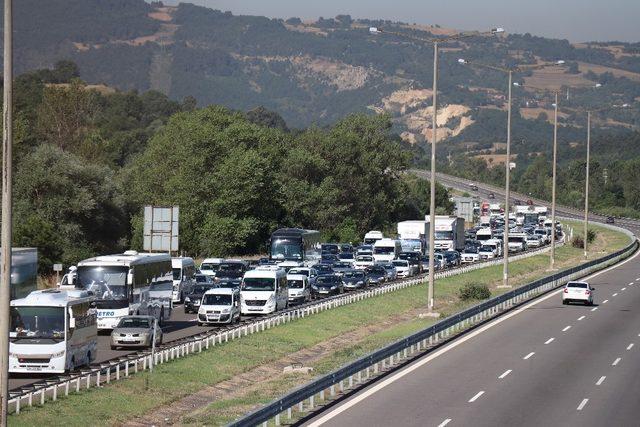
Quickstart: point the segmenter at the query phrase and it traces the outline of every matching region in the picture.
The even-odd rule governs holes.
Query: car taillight
[[[588,290],[584,292],[587,294],[585,295],[590,295],[590,291]]]
[[[564,293],[568,293],[568,288],[565,288],[564,291]]]

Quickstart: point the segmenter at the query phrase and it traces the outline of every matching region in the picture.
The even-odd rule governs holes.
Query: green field
[[[121,424],[145,414],[150,414],[188,395],[258,367],[271,364],[293,353],[368,327],[385,327],[331,350],[314,364],[315,375],[327,372],[359,356],[429,325],[433,320],[410,318],[399,319],[399,314],[420,310],[425,307],[426,286],[420,285],[323,312],[256,334],[215,347],[196,355],[157,366],[152,375],[146,372],[98,389],[93,389],[48,403],[42,407],[34,407],[10,418],[10,425],[63,425],[67,426],[103,424]],[[246,388],[241,394],[228,399],[219,399],[199,409],[185,412],[179,422],[212,425],[223,424],[259,404],[267,402],[291,388],[310,380],[311,376],[280,375]],[[502,291],[495,288],[502,278],[502,266],[495,266],[436,281],[436,307],[445,317],[475,302],[462,303],[456,295],[460,287],[471,282],[487,284],[495,295]],[[513,285],[520,285],[545,275],[549,260],[548,253],[509,264]],[[622,248],[629,242],[625,235],[599,227],[593,227],[597,232],[596,240],[591,246],[595,257]],[[578,264],[583,260],[582,250],[567,245],[556,250],[557,267],[562,268]]]

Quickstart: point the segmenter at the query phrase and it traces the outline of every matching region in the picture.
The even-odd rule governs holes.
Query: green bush
[[[459,291],[459,297],[462,301],[475,300],[482,300],[487,299],[491,297],[491,292],[487,285],[478,283],[466,283]]]
[[[578,248],[583,248],[584,246],[584,240],[582,236],[576,236],[572,239],[571,243],[573,247]]]
[[[595,230],[591,229],[588,229],[587,234],[587,241],[588,243],[592,243],[595,239],[597,234]]]

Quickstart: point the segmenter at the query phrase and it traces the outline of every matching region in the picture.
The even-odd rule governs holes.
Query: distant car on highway
[[[162,330],[158,325],[153,316],[145,316],[137,315],[135,316],[125,316],[121,318],[117,325],[113,330],[111,334],[111,350],[124,347],[151,347],[153,343],[154,327],[155,329],[156,345],[162,344],[163,336]]]
[[[605,222],[608,224],[614,224],[615,222],[615,220],[613,216],[609,216],[607,217]]]
[[[342,279],[338,276],[334,274],[327,275],[323,275],[317,278],[315,285],[311,288],[315,296],[322,296],[335,295],[343,293],[344,289]]]
[[[206,292],[203,297],[201,305],[198,311],[197,321],[199,326],[224,323],[230,324],[235,323],[239,323],[241,318],[240,299],[240,293],[239,289],[215,288]]]
[[[396,268],[397,272],[397,277],[399,278],[403,278],[410,277],[412,274],[412,269],[409,263],[409,261],[405,260],[394,260],[392,262]]]
[[[334,274],[334,272],[330,264],[315,264],[312,268],[316,271],[318,276],[321,276]]]
[[[495,194],[493,192],[489,192],[491,193],[488,193],[488,198],[491,199],[495,199]]]
[[[342,278],[343,285],[345,290],[352,290],[361,289],[365,288],[369,286],[369,279],[365,271],[361,270],[352,270],[345,273]]]
[[[350,262],[335,262],[332,267],[334,271],[334,273],[340,276],[347,271],[349,271],[353,269],[353,264]]]
[[[356,257],[355,268],[358,269],[364,269],[373,266],[375,263],[373,256],[369,255],[360,255]]]
[[[562,303],[566,305],[572,302],[581,302],[587,305],[593,305],[593,298],[594,288],[592,287],[586,282],[571,281],[566,284],[563,290],[562,297]]]
[[[387,280],[391,281],[392,280],[396,280],[397,278],[397,272],[395,266],[390,262],[383,262],[381,263],[376,264],[380,266],[381,266],[385,269],[387,276]]]
[[[470,184],[469,188],[473,191],[478,191],[478,188],[476,184]]]
[[[378,265],[374,265],[374,266],[367,268],[365,271],[370,284],[380,284],[384,283],[387,279],[387,275],[386,271],[383,266]]]

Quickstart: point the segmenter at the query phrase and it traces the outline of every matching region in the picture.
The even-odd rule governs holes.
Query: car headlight
[[[315,290],[319,289],[318,288],[316,285],[312,285],[311,288]]]
[[[188,297],[186,297],[185,300],[185,302],[191,302],[191,299]]]
[[[51,358],[55,358],[62,357],[65,353],[65,351],[62,351],[55,353],[51,355]]]

